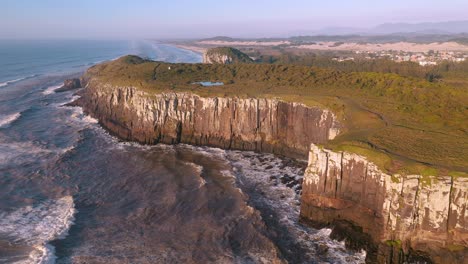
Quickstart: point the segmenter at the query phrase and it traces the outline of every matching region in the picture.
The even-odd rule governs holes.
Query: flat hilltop
[[[92,82],[104,83],[116,86],[132,86],[152,94],[166,92],[189,92],[205,97],[271,98],[292,102],[297,102],[313,107],[327,108],[335,112],[344,126],[343,133],[323,146],[335,150],[344,150],[364,155],[374,162],[382,169],[393,173],[410,174],[468,176],[468,91],[466,87],[443,82],[429,82],[423,78],[405,77],[395,74],[368,72],[343,72],[338,70],[296,65],[250,64],[175,64],[152,61],[133,56],[126,56],[119,59],[91,67],[84,76]],[[204,87],[196,82],[224,82],[224,85]]]

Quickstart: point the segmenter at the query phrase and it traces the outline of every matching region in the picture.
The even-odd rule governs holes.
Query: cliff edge
[[[103,126],[122,139],[135,141],[147,144],[155,144],[160,143],[173,144],[182,143],[217,147],[227,149],[249,150],[273,153],[303,159],[307,159],[309,142],[322,143],[334,138],[339,133],[339,124],[331,111],[318,108],[310,108],[298,103],[290,103],[272,99],[248,98],[250,99],[214,97],[204,98],[192,93],[170,93],[150,94],[131,87],[113,87],[97,85],[89,81],[79,102],[85,112],[98,119]]]

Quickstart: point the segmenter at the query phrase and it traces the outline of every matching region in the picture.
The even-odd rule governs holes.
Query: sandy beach
[[[190,45],[173,44],[175,45],[173,46],[179,47],[177,48],[188,50],[199,53],[204,54],[208,48],[196,46]]]
[[[228,41],[208,40],[203,40],[205,41],[200,41],[196,43],[204,45],[223,46],[274,46],[285,45],[289,45],[292,43],[289,41],[264,41],[266,42],[260,41]]]

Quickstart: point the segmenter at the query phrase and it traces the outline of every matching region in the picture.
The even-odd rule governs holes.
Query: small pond
[[[201,81],[203,82],[196,82],[192,84],[199,84],[206,87],[209,86],[220,86],[225,84],[222,82],[211,82],[207,81],[209,82]]]

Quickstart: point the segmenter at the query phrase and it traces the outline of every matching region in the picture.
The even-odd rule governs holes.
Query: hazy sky
[[[468,20],[468,0],[297,0],[232,0],[228,1],[214,0],[129,0],[0,0],[0,38],[178,38],[203,37],[222,35],[243,37],[254,36],[281,36],[302,34],[326,27],[370,27],[387,22],[433,22],[455,20]]]

